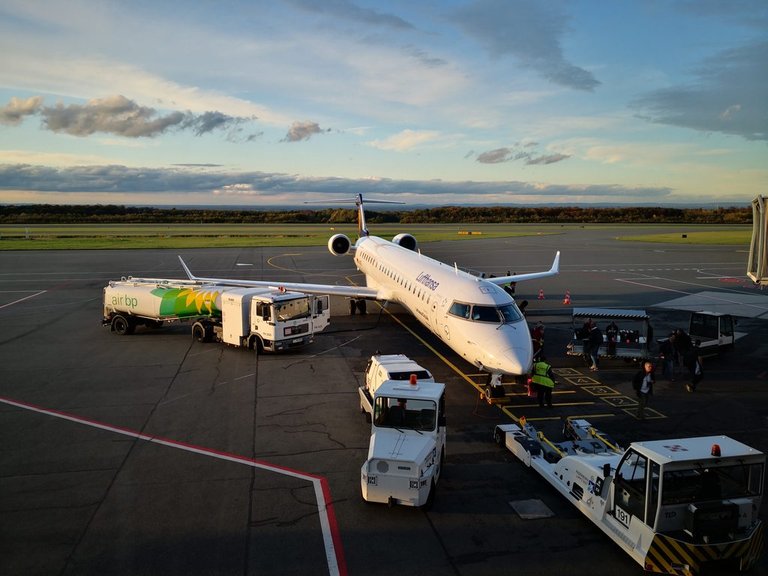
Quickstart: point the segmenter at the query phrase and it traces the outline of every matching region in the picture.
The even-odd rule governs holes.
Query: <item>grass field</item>
[[[282,246],[289,247],[325,245],[332,234],[343,233],[354,239],[357,233],[356,225],[298,224],[116,224],[112,225],[12,225],[0,226],[0,250],[136,249],[167,249],[263,246]],[[421,242],[511,237],[561,233],[572,230],[616,229],[617,240],[693,244],[750,245],[751,226],[643,225],[573,224],[380,224],[370,227],[375,234],[389,238],[403,231],[411,233]],[[675,229],[675,232],[657,233],[660,227]]]

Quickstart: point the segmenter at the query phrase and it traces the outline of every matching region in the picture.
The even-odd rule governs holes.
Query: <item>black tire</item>
[[[193,338],[199,342],[203,343],[208,341],[208,332],[203,324],[198,322],[193,325],[192,330],[192,334]]]
[[[504,445],[505,441],[505,435],[497,426],[494,430],[494,440],[497,444],[501,446]]]
[[[135,324],[123,315],[118,314],[112,318],[111,327],[112,331],[119,335],[129,335],[133,333],[135,329]]]

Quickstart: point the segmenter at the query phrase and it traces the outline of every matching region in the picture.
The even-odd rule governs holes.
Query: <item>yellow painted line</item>
[[[663,419],[667,417],[663,414],[650,408],[646,407],[645,412],[645,419]],[[632,410],[624,409],[623,411],[636,419],[640,419],[637,416],[637,410],[636,408]]]
[[[528,397],[528,392],[515,392],[513,393],[505,393],[505,397],[521,396]],[[575,394],[577,390],[567,390],[563,391],[556,391],[552,393],[556,395],[569,394]],[[536,398],[535,394],[534,396],[529,396],[532,398]]]
[[[587,419],[600,418],[615,417],[616,415],[612,413],[603,413],[601,414],[594,414],[572,415],[567,418],[574,419]]]
[[[560,420],[560,416],[543,416],[540,418],[531,418],[530,416],[526,416],[525,419],[526,422],[542,422],[546,420]]]
[[[588,405],[590,406],[595,405],[595,402],[559,402],[553,405],[558,407],[577,406],[584,406]],[[526,404],[518,404],[514,405],[508,404],[505,405],[506,408],[529,408],[538,407],[537,399],[533,398],[532,403]]]
[[[273,259],[280,258],[290,256],[298,256],[302,253],[285,253],[287,254],[282,254],[271,257],[267,260],[267,264],[272,267],[279,270],[291,271],[293,272],[297,270],[294,268],[289,268],[281,266],[274,264]]]

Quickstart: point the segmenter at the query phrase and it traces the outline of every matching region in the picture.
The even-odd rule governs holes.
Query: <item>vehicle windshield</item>
[[[522,320],[523,316],[516,304],[512,303],[503,305],[498,307],[494,306],[475,304],[475,305],[459,302],[454,302],[449,309],[449,314],[461,318],[478,322],[497,323],[510,323]]]
[[[375,426],[379,427],[394,428],[401,430],[407,429],[421,431],[434,431],[436,424],[436,403],[431,400],[398,398],[390,397],[377,397],[375,401],[373,418]]]
[[[762,489],[762,476],[763,468],[761,464],[738,464],[738,465],[671,471],[664,472],[662,504],[676,504],[691,503],[709,500],[733,499],[756,496],[760,494]]]
[[[300,298],[284,301],[277,302],[274,304],[275,316],[279,321],[284,321],[308,317],[310,314],[309,298],[307,297]]]

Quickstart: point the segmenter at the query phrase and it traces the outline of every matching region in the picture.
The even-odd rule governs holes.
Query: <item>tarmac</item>
[[[630,243],[615,238],[627,228],[607,228],[503,239],[477,239],[425,244],[421,250],[434,258],[490,274],[547,270],[557,249],[562,251],[560,275],[517,285],[516,300],[528,300],[527,318],[546,325],[544,351],[559,375],[552,409],[540,408],[521,385],[507,384],[505,404],[492,406],[480,395],[485,379],[398,306],[369,303],[367,315],[350,316],[348,301],[333,297],[331,325],[309,347],[283,354],[264,354],[191,339],[188,326],[137,330],[133,336],[116,336],[102,325],[102,287],[121,276],[183,278],[177,254],[199,275],[347,284],[364,282],[350,258],[334,257],[324,248],[0,252],[0,573],[9,575],[266,574],[422,574],[475,576],[511,573],[589,575],[642,574],[642,569],[555,491],[493,441],[493,426],[523,416],[557,440],[565,417],[585,417],[625,446],[633,441],[724,434],[768,453],[768,295],[746,279],[746,247]],[[431,510],[366,504],[360,496],[360,467],[366,458],[371,427],[360,413],[357,393],[368,358],[375,352],[408,354],[447,385],[448,440],[445,467]],[[659,376],[649,419],[636,420],[630,381],[636,367],[631,362],[604,360],[598,373],[590,372],[581,358],[566,355],[573,306],[644,309],[651,317],[656,338],[686,324],[691,309],[714,309],[740,315],[738,330],[746,333],[731,352],[705,361],[705,377],[694,394],[686,392],[684,373],[670,383]],[[768,575],[766,554],[749,574]],[[689,231],[682,228],[658,227],[647,232]]]

